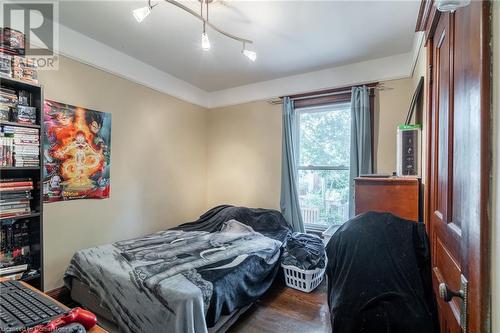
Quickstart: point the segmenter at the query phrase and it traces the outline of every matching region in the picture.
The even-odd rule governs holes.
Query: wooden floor
[[[327,287],[324,280],[317,289],[310,293],[304,293],[287,287],[279,282],[275,283],[269,292],[238,320],[236,324],[232,326],[228,333],[251,333],[255,332],[284,333],[316,333],[331,332],[329,313],[327,302]]]

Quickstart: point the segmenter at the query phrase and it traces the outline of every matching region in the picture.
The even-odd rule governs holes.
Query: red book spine
[[[33,190],[33,186],[20,186],[18,187],[0,187],[0,192],[8,191],[23,190]]]
[[[29,186],[33,186],[33,184],[31,181],[27,181],[25,182],[4,182],[0,183],[0,188],[15,187]]]

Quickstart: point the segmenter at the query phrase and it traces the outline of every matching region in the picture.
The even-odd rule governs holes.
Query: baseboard
[[[53,289],[49,291],[48,291],[44,293],[56,300],[64,304],[68,304],[71,300],[70,294],[70,290],[64,286],[61,286],[61,287]]]

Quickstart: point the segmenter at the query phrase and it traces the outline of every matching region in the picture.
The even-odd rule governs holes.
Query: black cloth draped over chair
[[[430,333],[439,332],[435,300],[432,289],[430,255],[428,241],[424,224],[402,219],[388,213],[368,212],[351,219],[338,229],[327,245],[328,302],[330,307],[332,331],[336,333],[352,333],[356,332],[379,333]]]

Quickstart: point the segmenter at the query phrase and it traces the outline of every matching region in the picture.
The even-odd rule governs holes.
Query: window
[[[319,107],[311,107],[295,109],[299,116],[298,175],[298,193],[303,220],[306,227],[340,225],[349,219],[349,177],[351,117],[350,104],[343,102]]]

